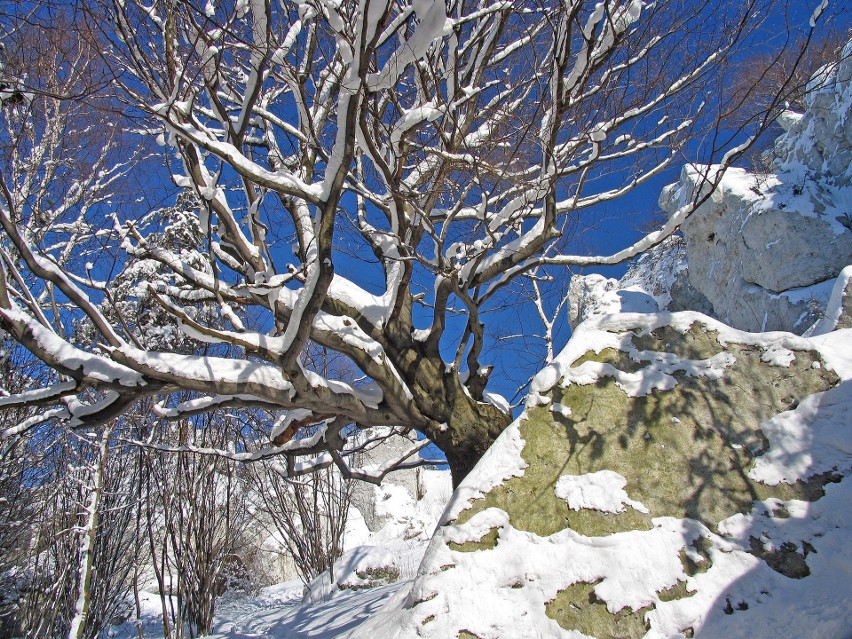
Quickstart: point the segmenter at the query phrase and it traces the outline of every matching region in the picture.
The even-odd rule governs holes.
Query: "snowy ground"
[[[292,581],[265,588],[256,596],[225,598],[219,603],[212,638],[225,639],[340,639],[377,611],[389,597],[411,580],[402,580],[388,586],[356,591],[340,591],[327,601],[302,603],[304,585],[299,581]],[[143,605],[143,634],[146,639],[153,639],[163,636],[158,597],[144,592]],[[107,636],[113,639],[138,639],[138,632],[133,621],[111,628]]]
[[[374,589],[354,591],[341,591],[327,602],[301,604],[302,584],[291,582],[265,589],[258,598],[235,601],[223,606],[213,636],[231,639],[256,638],[267,639],[297,639],[309,637],[313,639],[331,639],[342,637],[379,609],[387,599],[408,581],[407,580]]]
[[[346,537],[347,552],[335,565],[335,578],[333,583],[326,573],[311,584],[310,596],[306,596],[303,582],[294,580],[261,589],[256,595],[227,594],[218,601],[212,637],[223,639],[334,639],[343,637],[372,615],[397,591],[411,584],[451,492],[449,471],[424,470],[419,479],[421,499],[417,500],[403,486],[388,482],[376,488],[376,514],[386,520],[382,528],[375,532],[369,532],[363,518],[357,510],[350,511]],[[163,638],[160,597],[144,591],[141,595],[141,618],[143,637],[147,639]],[[363,583],[355,573],[369,567],[378,568],[392,566],[399,571],[399,580],[389,585],[353,590],[350,586]],[[109,629],[106,636],[112,639],[140,639],[135,619]]]

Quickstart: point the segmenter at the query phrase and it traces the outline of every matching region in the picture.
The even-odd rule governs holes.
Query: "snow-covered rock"
[[[852,261],[852,45],[850,41],[839,64],[825,68],[814,77],[803,114],[785,113],[781,121],[786,130],[774,147],[773,173],[761,174],[734,168],[727,171],[714,193],[680,226],[686,245],[689,283],[709,300],[715,316],[740,329],[752,331],[787,330],[801,334],[819,318],[826,305],[835,277]],[[670,213],[695,198],[697,192],[705,188],[705,171],[693,166],[685,166],[679,182],[664,189],[659,205]]]
[[[368,528],[372,533],[381,530],[383,526],[395,517],[414,514],[414,505],[426,492],[424,468],[414,468],[395,471],[387,475],[379,487],[362,481],[355,484],[352,500],[353,505],[361,514]],[[381,436],[377,428],[363,431],[365,437],[377,439],[376,444],[361,454],[361,465],[379,468],[391,461],[398,459],[410,449],[413,436],[399,435]],[[393,508],[386,508],[391,492],[397,496],[392,502]],[[444,474],[449,478],[449,471]]]
[[[808,330],[804,335],[811,336],[822,335],[838,329],[852,328],[852,264],[843,269],[836,281],[823,318]]]
[[[814,174],[840,188],[852,186],[852,120],[849,116],[852,107],[852,39],[843,48],[838,64],[825,67],[812,78],[805,97],[806,111],[802,116],[782,123],[787,132],[776,143],[777,170],[781,172],[789,170],[791,163],[808,167]],[[851,211],[847,208],[847,217]]]
[[[569,285],[569,321],[573,327],[580,322],[589,317],[621,312],[655,312],[659,310],[659,306],[654,297],[638,287],[631,287],[621,288],[617,280],[597,274],[573,277]]]
[[[740,169],[729,169],[712,195],[681,225],[685,240],[690,284],[707,298],[720,319],[743,330],[755,331],[783,329],[801,333],[818,318],[820,309],[824,308],[834,280],[842,268],[852,262],[852,231],[838,221],[844,215],[846,193],[805,176],[799,180],[789,172],[764,179]],[[691,167],[685,167],[679,184],[664,191],[660,201],[662,207],[670,212],[693,197],[701,182],[700,172]]]
[[[387,549],[376,546],[360,546],[344,553],[335,563],[332,571],[325,572],[317,577],[306,587],[303,600],[309,604],[327,600],[340,590],[360,590],[388,585],[397,581],[401,575],[395,555]]]
[[[690,310],[712,315],[712,304],[689,283],[686,244],[681,236],[673,236],[639,257],[620,280],[595,274],[573,276],[569,285],[569,297],[568,320],[572,329],[589,317],[619,312],[654,312],[660,310]]]
[[[852,446],[852,330],[839,330],[805,339],[789,333],[745,334],[698,313],[630,313],[589,318],[577,328],[564,351],[536,377],[525,411],[501,436],[453,496],[411,587],[403,589],[351,636],[490,638],[513,637],[844,637],[852,624]]]

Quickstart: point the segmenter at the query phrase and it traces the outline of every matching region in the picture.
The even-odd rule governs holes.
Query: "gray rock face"
[[[852,53],[851,41],[838,64],[824,68],[812,81],[804,115],[786,111],[778,120],[786,132],[774,144],[773,173],[753,173],[737,168],[729,169],[711,195],[681,226],[682,237],[674,237],[641,257],[621,281],[595,275],[575,276],[571,281],[569,319],[572,327],[593,316],[617,312],[657,310],[647,297],[644,305],[637,302],[642,292],[652,297],[659,309],[699,311],[717,318],[739,329],[753,332],[779,330],[802,334],[824,315],[834,281],[845,266],[852,263]],[[659,205],[670,214],[697,198],[699,189],[707,189],[706,178],[713,168],[685,165],[679,182],[663,189]]]
[[[776,142],[777,170],[783,171],[787,164],[794,162],[807,166],[818,176],[826,178],[837,187],[852,187],[852,120],[849,116],[852,105],[850,98],[850,86],[852,82],[852,40],[844,48],[840,60],[836,65],[826,67],[815,75],[808,86],[810,90],[805,99],[807,110],[803,117],[784,123],[787,133]],[[847,218],[851,214],[847,207]]]
[[[706,297],[717,317],[737,328],[750,331],[783,330],[801,333],[820,317],[828,298],[833,281],[843,267],[852,261],[852,232],[824,213],[837,210],[836,206],[822,206],[823,214],[819,216],[814,202],[830,202],[837,192],[810,180],[798,196],[788,184],[774,177],[770,186],[741,169],[730,169],[717,190],[682,226],[685,241],[690,285]],[[672,211],[693,196],[699,180],[699,173],[686,167],[679,184],[664,191],[661,201],[663,208]]]
[[[753,174],[741,169],[729,169],[716,190],[681,226],[686,245],[689,284],[711,303],[714,315],[737,328],[750,331],[785,330],[801,334],[822,315],[835,278],[852,259],[852,113],[852,46],[848,45],[842,63],[827,69],[814,78],[805,114],[785,113],[780,123],[788,130],[775,144],[774,174]],[[662,208],[670,213],[694,198],[707,172],[701,167],[686,166],[678,183],[665,188],[659,201]]]

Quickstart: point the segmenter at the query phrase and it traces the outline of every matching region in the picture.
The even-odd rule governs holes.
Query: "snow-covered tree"
[[[145,531],[161,601],[165,636],[173,639],[210,634],[217,599],[230,585],[237,572],[245,568],[239,553],[245,549],[247,528],[251,522],[244,482],[237,473],[237,465],[229,459],[194,454],[184,451],[158,451],[144,449],[142,493],[145,504]],[[171,423],[166,439],[179,445],[191,444],[200,448],[226,448],[240,430],[234,419],[220,412]]]
[[[494,368],[486,349],[495,336],[488,311],[571,267],[620,263],[663,240],[694,210],[709,188],[681,207],[660,229],[604,255],[573,254],[569,234],[597,206],[615,202],[630,217],[630,194],[680,161],[686,143],[713,168],[701,169],[709,187],[746,146],[745,139],[776,117],[786,86],[730,130],[724,120],[748,100],[723,97],[730,62],[752,45],[774,46],[757,32],[766,20],[777,32],[780,0],[440,0],[87,0],[92,35],[121,93],[118,102],[142,139],[158,138],[173,183],[198,197],[196,264],[177,249],[151,240],[132,206],[112,208],[99,195],[128,170],[109,153],[94,153],[88,179],[66,190],[100,204],[57,207],[67,200],[34,199],[21,190],[27,175],[46,183],[52,163],[31,167],[6,160],[0,175],[0,220],[3,230],[0,326],[57,372],[55,383],[2,400],[6,404],[63,405],[67,421],[105,423],[142,398],[155,396],[161,416],[177,420],[225,406],[290,412],[258,450],[224,452],[237,460],[288,454],[291,475],[335,462],[346,475],[378,480],[394,466],[417,464],[419,450],[430,440],[443,451],[458,483],[511,420],[509,403],[488,390]],[[112,296],[110,260],[83,265],[70,258],[94,249],[93,237],[117,264],[142,257],[160,266],[148,289],[162,316],[198,345],[192,352],[155,351],[134,341],[133,326],[109,316],[100,300]],[[353,467],[347,443],[354,430],[387,425],[424,435],[397,461],[378,468]],[[302,356],[313,344],[341,354],[361,373],[357,381],[344,381],[314,368]],[[786,42],[806,43],[838,4],[813,1],[815,11]],[[200,302],[214,305],[221,317],[211,322],[189,311]],[[93,387],[99,390],[97,403],[71,403],[67,399]],[[84,319],[93,339],[76,339],[67,325]],[[558,307],[559,299],[531,305],[531,314]],[[30,155],[43,148],[38,133],[27,144]],[[299,428],[319,425],[316,436],[298,437]],[[87,211],[111,214],[100,226]],[[3,143],[14,134],[7,123]]]
[[[132,458],[116,449],[113,429],[108,427],[98,432],[75,433],[56,428],[47,428],[27,442],[28,469],[25,480],[27,488],[27,542],[14,548],[14,572],[18,578],[17,600],[10,614],[15,630],[12,635],[29,638],[56,637],[91,639],[100,635],[103,628],[123,607],[131,589],[129,578],[136,555],[132,533],[138,492],[131,488],[138,482]]]

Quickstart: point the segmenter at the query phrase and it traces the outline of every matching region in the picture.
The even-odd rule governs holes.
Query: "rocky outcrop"
[[[622,302],[625,290],[632,297],[643,291],[654,297],[660,309],[698,311],[712,315],[737,328],[749,331],[783,330],[802,334],[823,315],[834,281],[841,269],[852,262],[852,48],[851,42],[838,65],[823,69],[812,81],[804,115],[786,112],[779,120],[786,131],[774,144],[771,173],[750,172],[736,168],[729,169],[705,202],[681,225],[680,235],[641,257],[621,281],[603,280],[598,276],[574,277],[571,286],[573,300],[568,319],[573,327],[590,315],[635,309]],[[679,182],[664,189],[659,205],[670,214],[694,199],[700,190],[706,190],[707,167],[685,166]]]
[[[681,228],[685,241],[690,284],[710,301],[716,316],[735,327],[748,331],[785,330],[802,333],[818,319],[827,301],[835,277],[852,259],[852,90],[852,42],[837,65],[817,73],[805,101],[807,109],[803,115],[788,113],[779,121],[787,128],[774,147],[773,173],[750,173],[742,169],[730,169],[707,201],[685,221]],[[665,189],[660,197],[660,207],[671,213],[694,197],[704,181],[704,171],[688,166],[683,169],[680,182]]]
[[[696,313],[651,313],[594,317],[578,327],[563,353],[537,376],[524,413],[502,435],[454,495],[412,586],[358,631],[360,636],[461,638],[572,637],[843,637],[852,625],[852,478],[852,333],[841,330],[806,339],[786,333],[748,334]]]
[[[681,226],[685,240],[690,285],[707,298],[719,318],[737,328],[750,331],[787,330],[802,333],[820,316],[835,278],[843,267],[852,262],[852,232],[838,221],[844,203],[835,201],[846,196],[811,179],[792,180],[790,174],[778,174],[770,183],[741,169],[729,169],[716,190]],[[686,166],[678,185],[665,191],[660,202],[662,207],[671,212],[693,197],[702,178],[699,171]],[[822,202],[825,206],[815,207],[814,202]]]
[[[654,312],[658,310],[682,311],[690,310],[712,315],[713,307],[703,294],[690,285],[685,240],[680,236],[673,236],[642,255],[631,265],[626,275],[619,280],[595,274],[573,276],[569,285],[568,321],[572,329],[589,317],[619,312]]]
[[[620,281],[597,274],[572,277],[568,291],[569,305],[568,312],[569,322],[573,328],[582,321],[590,317],[620,312],[655,312],[660,310],[660,305],[654,297],[639,287],[625,286]]]

